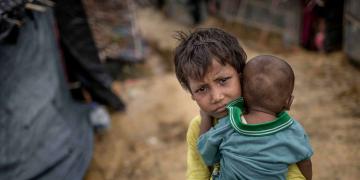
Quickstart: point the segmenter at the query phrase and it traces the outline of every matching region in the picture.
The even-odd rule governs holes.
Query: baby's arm
[[[200,135],[201,135],[208,131],[212,126],[212,117],[207,114],[202,110],[200,110],[201,121],[200,126]]]
[[[297,163],[298,166],[301,172],[304,176],[306,179],[307,180],[311,180],[312,178],[312,164],[311,159],[306,159],[308,160],[304,160]]]

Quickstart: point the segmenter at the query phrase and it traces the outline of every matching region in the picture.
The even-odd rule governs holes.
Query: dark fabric
[[[343,14],[344,0],[326,0],[323,7],[316,5],[311,8],[307,7],[307,3],[303,3],[303,21],[301,41],[301,45],[306,48],[310,50],[316,50],[314,40],[319,23],[319,19],[323,19],[325,23],[325,31],[324,48],[325,52],[329,52],[340,49],[342,45]]]
[[[58,48],[55,37],[52,11],[48,10],[45,14],[34,12],[32,19],[25,17],[25,24],[20,27],[18,39],[15,44],[4,41],[0,41],[0,159],[0,179],[8,180],[43,179],[59,180],[68,179],[82,179],[92,156],[93,136],[92,128],[89,123],[89,109],[83,105],[75,103],[70,96],[61,67]]]
[[[315,49],[314,42],[313,44],[313,40],[315,33],[315,29],[314,25],[317,18],[314,8],[306,8],[306,4],[304,2],[303,6],[302,17],[301,37],[301,44],[304,48],[311,49]]]
[[[25,1],[23,0],[1,0],[0,3],[0,41],[2,41],[6,40],[6,41],[15,43],[17,39],[18,33],[18,26],[16,22],[18,23],[22,21],[22,19],[25,14],[25,9],[24,4],[25,6]]]
[[[0,5],[0,15],[4,14],[19,6],[24,4],[25,2],[25,0],[1,0]]]
[[[325,10],[324,17],[326,25],[326,29],[325,31],[326,37],[324,43],[324,48],[326,52],[330,52],[335,50],[339,50],[342,46],[343,22],[343,17],[344,1],[342,0],[327,0],[325,4]]]
[[[88,24],[86,15],[81,0],[62,0],[57,2],[55,9],[55,14],[59,29],[62,48],[68,71],[71,80],[80,81],[83,86],[89,91],[93,99],[98,102],[109,106],[117,110],[124,110],[125,106],[123,102],[111,91],[111,84],[113,80],[109,74],[106,71],[98,56],[98,52],[94,42],[90,28]]]
[[[349,58],[351,62],[359,67],[360,67],[360,43],[359,45],[360,39],[360,29],[358,25],[359,22],[360,24],[360,1],[354,0],[348,0],[347,2],[346,0],[345,12],[346,16],[344,26],[344,50],[346,54]]]

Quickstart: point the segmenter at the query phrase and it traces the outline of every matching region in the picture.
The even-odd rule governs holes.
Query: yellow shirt
[[[197,142],[200,132],[200,124],[201,120],[200,116],[196,116],[190,123],[188,128],[186,140],[187,140],[187,170],[186,174],[187,180],[208,180],[211,178],[211,174],[208,168],[203,161],[197,149]],[[290,164],[288,171],[287,180],[305,180],[305,178],[302,174],[298,168],[296,164],[292,164],[291,166]]]

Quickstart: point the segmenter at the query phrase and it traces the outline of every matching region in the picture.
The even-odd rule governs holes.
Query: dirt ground
[[[94,157],[85,179],[90,180],[140,179],[157,180],[185,180],[186,162],[186,150],[185,137],[188,124],[192,117],[197,114],[198,108],[187,93],[179,85],[174,74],[168,67],[172,60],[171,53],[177,42],[173,37],[174,31],[190,29],[184,25],[179,24],[165,17],[161,13],[148,8],[136,11],[136,23],[140,27],[142,35],[151,46],[150,52],[140,69],[146,69],[151,72],[141,77],[117,82],[120,88],[118,93],[127,102],[127,111],[123,113],[112,113],[112,126],[110,130],[96,136],[94,153]],[[296,77],[295,92],[295,100],[290,113],[304,126],[310,137],[315,154],[312,159],[313,163],[313,180],[356,180],[360,178],[360,138],[358,134],[360,127],[360,70],[349,64],[344,54],[340,52],[328,54],[321,54],[300,49],[285,50],[271,48],[271,42],[263,47],[256,47],[256,39],[249,38],[233,24],[220,23],[216,20],[209,19],[202,26],[216,26],[221,27],[237,35],[244,46],[249,58],[259,54],[273,54],[288,60],[295,72]]]

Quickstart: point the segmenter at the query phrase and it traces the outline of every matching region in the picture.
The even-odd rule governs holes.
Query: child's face
[[[220,64],[215,60],[213,60],[211,65],[202,80],[197,80],[189,78],[189,83],[192,96],[192,99],[196,101],[199,107],[205,112],[211,116],[216,118],[220,118],[226,116],[227,112],[225,106],[231,101],[241,96],[241,88],[239,75],[235,69],[231,65],[227,64],[224,66]]]

